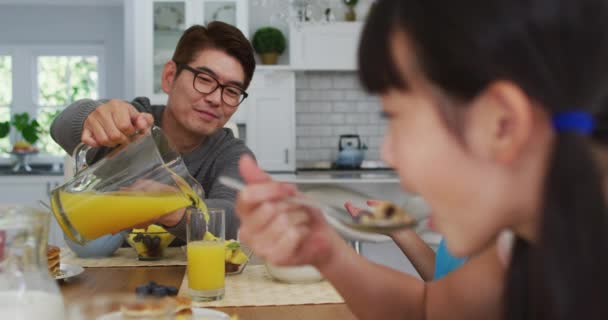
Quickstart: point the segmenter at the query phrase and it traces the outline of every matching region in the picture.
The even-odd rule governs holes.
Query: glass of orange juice
[[[187,229],[187,271],[189,290],[192,299],[196,301],[213,301],[222,299],[225,291],[224,287],[225,273],[225,210],[212,208],[208,209],[208,219],[201,210],[194,207],[189,207],[186,212],[188,220]]]

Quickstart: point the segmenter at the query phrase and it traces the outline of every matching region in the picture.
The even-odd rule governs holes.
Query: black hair
[[[408,85],[392,57],[390,41],[398,30],[406,33],[419,67],[425,77],[448,97],[466,101],[474,98],[494,81],[504,80],[513,82],[551,115],[561,111],[582,110],[595,114],[598,127],[591,139],[605,139],[608,135],[608,106],[606,95],[608,80],[608,0],[470,0],[454,1],[434,0],[379,0],[373,8],[364,29],[359,50],[360,81],[369,92],[381,94],[392,88],[407,90]],[[557,132],[544,187],[543,211],[538,243],[529,243],[522,238],[517,238],[506,279],[504,314],[506,319],[608,319],[608,308],[603,300],[608,296],[608,219],[600,172],[590,146],[590,138],[575,133]]]
[[[187,64],[196,59],[201,50],[212,48],[222,50],[239,62],[245,72],[244,89],[247,89],[253,76],[256,65],[253,48],[249,41],[239,29],[229,24],[219,21],[212,21],[207,26],[197,25],[193,25],[184,31],[177,44],[172,60],[178,63]],[[177,68],[175,78],[181,73],[182,68]]]

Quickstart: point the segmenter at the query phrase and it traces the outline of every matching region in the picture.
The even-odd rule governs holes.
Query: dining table
[[[85,272],[68,280],[60,281],[59,285],[66,302],[84,297],[91,297],[97,294],[134,293],[137,286],[153,281],[179,288],[186,270],[185,266],[140,266],[138,267],[119,267],[85,268]],[[281,320],[285,319],[302,320],[329,320],[342,319],[347,320],[356,318],[344,303],[331,304],[290,305],[274,306],[231,307],[223,308],[212,308],[232,315],[237,314],[240,320]]]

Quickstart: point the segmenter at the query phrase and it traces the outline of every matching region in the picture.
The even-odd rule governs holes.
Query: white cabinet
[[[126,86],[125,94],[129,99],[138,96],[145,96],[150,98],[154,104],[166,104],[166,96],[160,88],[161,75],[164,64],[171,59],[176,45],[184,30],[194,24],[206,25],[210,21],[218,20],[237,26],[244,34],[248,36],[248,0],[243,0],[139,0],[135,1],[125,1],[125,82]]]
[[[52,189],[62,184],[64,180],[64,176],[2,176],[0,179],[0,204],[17,204],[30,206],[40,208],[39,200],[42,200],[48,204],[50,201],[50,193]],[[55,219],[51,218],[49,233],[49,243],[56,245],[63,246],[64,242],[63,238],[63,234]]]
[[[363,27],[363,22],[337,22],[328,24],[313,24],[309,25],[305,24],[291,26],[290,31],[290,59],[291,65],[294,69],[317,70],[357,70],[357,54],[360,35]]]
[[[246,143],[254,152],[260,166],[267,171],[295,171],[295,74],[291,71],[264,71],[256,71],[249,91],[250,95],[239,108],[246,109]]]

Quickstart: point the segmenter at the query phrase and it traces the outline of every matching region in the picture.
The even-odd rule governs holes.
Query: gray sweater
[[[220,184],[217,178],[223,174],[241,180],[238,171],[238,162],[241,156],[245,154],[253,155],[251,151],[242,140],[235,138],[230,129],[223,129],[217,131],[206,139],[204,143],[191,152],[181,155],[190,173],[202,186],[205,192],[205,202],[208,208],[222,208],[226,210],[226,239],[235,239],[239,225],[239,221],[234,212],[235,191]],[[55,120],[51,126],[51,136],[65,151],[71,154],[75,147],[80,143],[85,119],[98,106],[102,104],[107,100],[96,100],[84,99],[75,102],[64,110]],[[130,102],[138,111],[153,114],[155,125],[162,128],[162,115],[165,109],[165,105],[151,105],[149,99],[140,97]],[[181,239],[186,240],[186,221],[185,217],[175,226],[166,229]],[[108,148],[100,148],[91,161],[94,162],[107,152]]]

